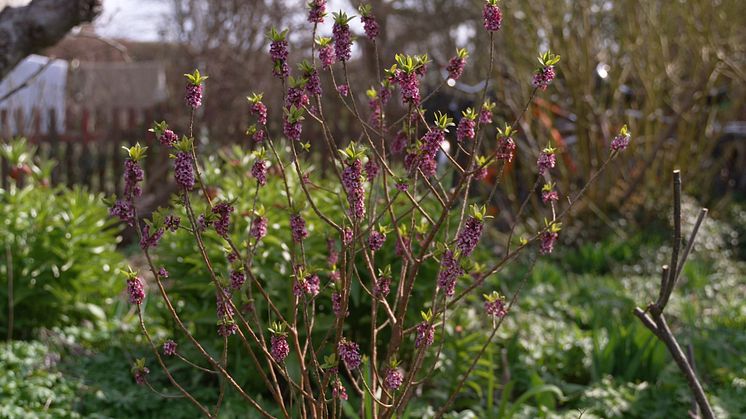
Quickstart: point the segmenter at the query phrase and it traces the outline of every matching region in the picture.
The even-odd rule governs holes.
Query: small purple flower
[[[339,357],[345,364],[350,371],[357,369],[360,365],[362,361],[359,350],[358,344],[348,340],[346,338],[342,338],[339,343],[337,348]]]
[[[483,106],[480,111],[479,114],[479,123],[482,124],[490,124],[494,121],[492,120],[493,116],[492,110],[488,108]]]
[[[342,182],[346,192],[352,218],[356,220],[362,220],[365,216],[365,195],[361,178],[362,176],[362,164],[359,159],[355,159],[352,163],[347,165],[342,172]]]
[[[142,191],[139,184],[144,178],[144,172],[141,166],[136,162],[130,159],[126,159],[124,165],[124,178],[125,182],[124,191],[124,195],[125,199],[131,200],[136,197],[140,196]]]
[[[230,291],[226,288],[222,288],[216,291],[216,313],[218,318],[229,318],[233,316],[234,312],[233,307],[230,301],[231,297]]]
[[[532,82],[532,86],[539,89],[545,90],[554,79],[556,75],[554,70],[554,66],[545,66],[537,70],[533,77]]]
[[[231,287],[235,290],[240,289],[245,282],[246,276],[242,270],[235,270],[230,272],[230,279]]]
[[[285,335],[272,335],[271,338],[271,348],[270,352],[274,360],[278,363],[282,363],[289,354],[290,349]]]
[[[193,109],[199,108],[202,104],[202,95],[203,89],[201,84],[197,85],[190,82],[191,83],[187,83],[186,88],[185,101],[187,105]]]
[[[386,373],[384,381],[384,385],[390,390],[397,390],[402,385],[403,381],[403,375],[401,371],[395,368],[389,368]]]
[[[171,130],[170,129],[166,129],[159,137],[159,142],[163,145],[168,147],[172,147],[178,140],[178,136]]]
[[[254,141],[256,143],[260,143],[264,141],[265,135],[265,131],[263,130],[257,130],[252,136],[252,141]]]
[[[277,39],[270,42],[270,48],[269,52],[270,56],[273,61],[286,61],[289,55],[288,47],[289,45],[286,39]]]
[[[420,81],[416,73],[415,72],[408,73],[398,69],[395,74],[394,81],[400,86],[402,94],[402,99],[404,104],[410,104],[414,106],[418,106],[421,100],[419,87]]]
[[[328,253],[327,262],[329,266],[335,266],[337,263],[339,254],[337,249],[336,242],[332,237],[327,237],[327,249]]]
[[[408,184],[404,181],[400,181],[395,184],[395,188],[400,191],[402,192],[406,192],[408,189]]]
[[[540,236],[540,254],[545,255],[552,253],[556,242],[558,238],[558,233],[550,231],[544,231]]]
[[[438,279],[438,287],[444,290],[446,297],[452,297],[455,292],[456,281],[464,272],[459,263],[454,256],[453,251],[447,250],[442,256],[440,272]]]
[[[463,117],[459,122],[457,129],[457,141],[462,142],[468,139],[473,139],[475,136],[475,128],[476,124],[475,120],[471,119],[467,117]]]
[[[284,79],[288,77],[290,72],[288,67],[287,61],[281,60],[276,60],[274,63],[272,73],[274,77],[280,79]]]
[[[450,79],[457,80],[463,75],[464,68],[466,63],[466,59],[462,57],[456,56],[451,58],[447,67],[446,68]]]
[[[369,235],[368,246],[372,252],[376,252],[382,248],[384,244],[386,239],[386,235],[381,232],[376,230],[372,230]]]
[[[343,230],[342,239],[342,244],[346,246],[352,243],[353,239],[353,231],[349,227],[345,227]]]
[[[540,175],[544,174],[548,170],[554,168],[556,165],[556,156],[553,151],[546,149],[538,156],[537,163],[538,171]]]
[[[336,59],[339,61],[348,61],[351,56],[351,47],[352,43],[349,25],[341,19],[336,19],[333,28],[333,39]]]
[[[335,315],[335,316],[340,317],[343,315],[342,304],[342,295],[338,292],[334,292],[331,297],[332,303],[332,310]]]
[[[197,219],[197,224],[200,232],[201,231],[205,231],[208,227],[212,225],[212,222],[208,220],[204,214],[200,214]]]
[[[308,73],[304,75],[307,81],[305,87],[306,91],[311,94],[316,95],[321,95],[322,91],[320,77],[317,70],[314,69]]]
[[[457,238],[457,246],[463,257],[468,257],[475,249],[481,237],[484,225],[482,220],[477,219],[473,216],[470,216],[465,223]]]
[[[416,329],[415,346],[417,348],[430,346],[434,341],[435,327],[426,321],[423,321],[417,325]]]
[[[162,348],[163,354],[167,356],[171,356],[175,355],[177,349],[177,345],[175,341],[171,340],[166,340],[163,344]]]
[[[319,47],[319,59],[322,65],[323,69],[328,69],[332,66],[335,61],[335,57],[333,48],[331,44]]]
[[[234,210],[233,206],[226,202],[222,202],[212,207],[212,213],[218,215],[218,219],[214,223],[216,232],[222,237],[226,237],[229,235],[230,225],[230,215]]]
[[[192,155],[188,152],[179,152],[176,156],[174,164],[174,174],[176,182],[179,186],[187,190],[192,190],[195,184],[195,177],[193,169],[193,162]]]
[[[112,216],[117,217],[131,226],[134,226],[135,211],[134,207],[129,201],[120,199],[116,201],[110,209],[109,214]]]
[[[342,400],[348,400],[348,396],[346,390],[344,386],[339,378],[338,378],[333,382],[332,387],[332,394],[333,398],[336,398]]]
[[[361,20],[363,24],[366,35],[369,39],[374,40],[379,34],[379,25],[375,18],[372,14],[368,14],[361,17]]]
[[[145,291],[143,281],[140,277],[134,277],[127,280],[127,290],[129,298],[129,303],[132,304],[140,305],[144,299],[145,295]]]
[[[172,215],[170,215],[165,217],[164,223],[165,229],[169,231],[174,232],[179,228],[180,224],[180,217]]]
[[[267,107],[260,101],[255,101],[250,108],[251,114],[257,116],[257,122],[262,125],[266,125],[267,121]],[[264,132],[259,130],[258,132]]]
[[[498,143],[496,151],[496,158],[499,160],[503,160],[509,163],[512,161],[516,149],[516,145],[511,137],[502,136],[498,138]]]
[[[317,24],[323,23],[326,9],[326,0],[311,0],[308,4],[309,9],[308,16],[308,22],[312,23]]]
[[[501,296],[497,295],[493,295],[488,297],[484,304],[484,309],[487,314],[495,318],[500,318],[504,317],[507,313],[507,307],[505,303],[505,298]]]
[[[300,243],[308,237],[308,232],[306,228],[306,223],[300,214],[293,214],[290,218],[290,226],[292,233],[293,240],[297,243]]]
[[[255,238],[257,241],[261,239],[266,236],[267,232],[267,227],[268,221],[267,217],[258,215],[253,219],[250,232],[251,236]]]
[[[285,99],[285,106],[288,110],[293,106],[299,109],[306,106],[310,103],[308,96],[305,92],[305,87],[298,86],[294,86],[289,88]]]
[[[399,131],[392,142],[391,146],[391,150],[392,154],[401,154],[406,148],[409,142],[406,132],[402,131]]]
[[[169,277],[169,273],[167,269],[164,267],[160,267],[158,271],[158,276],[161,278],[167,278]]]
[[[259,159],[257,159],[253,166],[251,171],[251,175],[257,180],[258,185],[265,186],[267,181],[267,170],[266,161]]]
[[[612,151],[623,151],[630,145],[631,136],[626,125],[625,124],[621,130],[620,130],[619,134],[614,137],[611,143],[610,147]]]
[[[237,324],[233,321],[229,319],[224,319],[218,323],[218,334],[223,337],[228,337],[236,333],[238,329]]]
[[[378,174],[380,169],[378,165],[373,159],[369,159],[365,166],[364,166],[367,179],[369,182],[373,182],[373,181]]]
[[[543,190],[542,193],[542,198],[541,198],[543,203],[546,204],[551,201],[558,201],[559,197],[557,191],[551,190]]]
[[[341,96],[342,95],[343,97],[347,97],[349,93],[349,86],[346,84],[341,84],[337,86],[337,90]]]
[[[502,11],[497,5],[495,1],[488,0],[483,9],[483,24],[485,29],[490,32],[494,32],[501,29],[502,17]]]
[[[142,236],[140,242],[140,246],[142,250],[146,250],[152,247],[156,247],[159,241],[164,234],[164,230],[161,228],[150,234],[150,225],[146,224],[142,227]]]
[[[150,372],[150,371],[147,367],[141,366],[143,367],[138,367],[133,370],[134,379],[138,385],[145,385],[147,381],[147,376]]]
[[[386,298],[390,291],[391,278],[386,276],[382,276],[377,279],[373,290],[375,296],[379,298]]]
[[[286,116],[283,120],[283,134],[289,139],[293,141],[300,141],[301,138],[302,128],[301,120],[297,120],[292,123]]]

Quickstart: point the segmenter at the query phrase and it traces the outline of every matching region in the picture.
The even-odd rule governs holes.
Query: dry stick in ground
[[[681,175],[679,170],[674,170],[673,175],[674,215],[674,230],[672,250],[671,266],[666,265],[662,266],[661,288],[657,301],[648,305],[646,311],[638,307],[634,310],[635,316],[665,344],[677,365],[684,375],[704,418],[710,419],[715,417],[701,384],[695,372],[692,363],[688,359],[669,327],[663,312],[667,304],[685,262],[691,250],[699,228],[708,211],[705,207],[701,210],[683,254],[679,259],[681,243]],[[690,412],[691,415],[697,417],[696,412]]]

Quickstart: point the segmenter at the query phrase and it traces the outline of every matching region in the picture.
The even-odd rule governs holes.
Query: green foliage
[[[115,271],[123,265],[123,258],[116,250],[120,229],[108,215],[108,210],[98,197],[81,188],[68,189],[63,187],[55,188],[46,187],[46,180],[40,177],[21,189],[12,184],[8,190],[0,189],[0,213],[3,217],[0,232],[0,286],[0,311],[3,315],[0,325],[0,335],[5,336],[8,332],[8,308],[9,280],[12,280],[14,323],[13,337],[29,338],[34,328],[78,323],[82,320],[99,321],[106,318],[108,301],[119,291]],[[33,161],[33,149],[30,149],[26,164],[37,168]],[[40,162],[42,168],[49,162]]]

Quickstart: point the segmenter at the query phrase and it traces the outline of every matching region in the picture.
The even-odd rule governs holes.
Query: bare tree
[[[101,12],[101,0],[34,0],[29,5],[22,7],[6,7],[0,13],[0,79],[4,78],[18,62],[30,54],[36,52],[53,45],[65,36],[68,31],[78,24],[91,21]]]

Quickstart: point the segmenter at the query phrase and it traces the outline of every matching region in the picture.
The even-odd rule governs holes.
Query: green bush
[[[13,184],[6,190],[0,188],[0,213],[2,217],[0,229],[0,279],[0,333],[4,338],[9,332],[9,294],[12,288],[13,338],[28,339],[35,328],[78,323],[83,320],[104,320],[112,296],[118,292],[116,271],[123,266],[124,257],[116,251],[120,230],[110,218],[107,209],[99,197],[79,188],[48,188],[44,176],[27,178],[27,186],[20,188]],[[33,173],[43,173],[41,167],[49,167],[48,162],[42,162],[40,167],[33,164],[34,148],[28,148],[23,160],[26,165],[33,165]],[[21,149],[25,147],[24,142],[4,146],[4,151]]]

